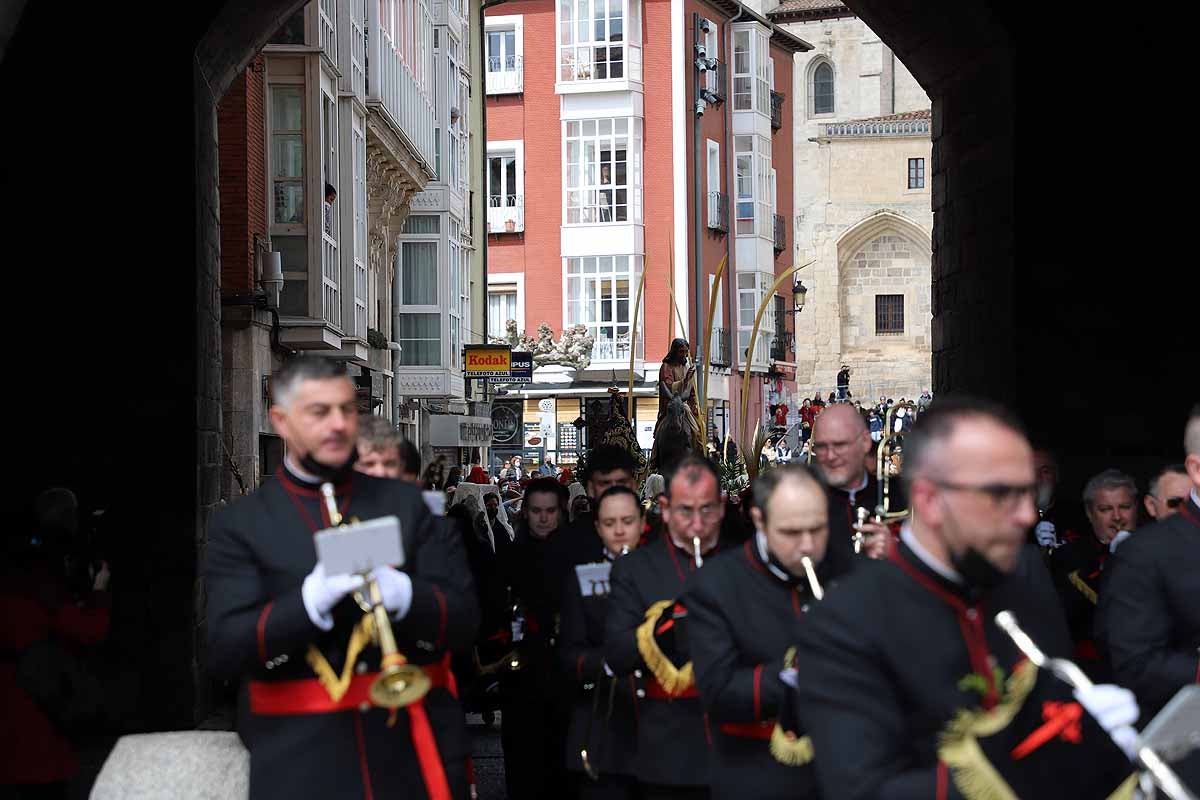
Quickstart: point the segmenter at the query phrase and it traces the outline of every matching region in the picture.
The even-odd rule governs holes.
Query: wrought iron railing
[[[520,232],[524,230],[523,195],[501,195],[488,196],[488,214],[487,218],[488,232],[492,234],[503,233]]]
[[[504,56],[489,56],[487,60],[486,93],[491,94],[519,93],[523,91],[523,57],[516,54]]]
[[[728,328],[718,327],[713,329],[711,340],[711,358],[710,363],[715,366],[729,367],[732,363],[733,341],[731,332]]]
[[[785,95],[772,90],[770,95],[771,107],[771,128],[778,131],[782,126],[783,106]]]
[[[793,334],[784,330],[776,330],[771,338],[770,353],[770,357],[772,361],[784,361],[788,362],[792,361],[791,354],[793,338]]]
[[[708,195],[707,224],[708,229],[729,232],[729,201],[727,195],[719,192],[710,192]]]
[[[785,218],[781,215],[777,214],[773,214],[774,226],[773,237],[774,251],[781,252],[786,249],[786,229]]]

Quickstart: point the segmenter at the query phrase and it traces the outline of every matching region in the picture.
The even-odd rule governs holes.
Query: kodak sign
[[[511,348],[507,345],[467,345],[464,349],[464,378],[508,377],[511,370]]]

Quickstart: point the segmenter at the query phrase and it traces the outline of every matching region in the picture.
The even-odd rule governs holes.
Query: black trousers
[[[710,800],[710,791],[708,787],[693,787],[671,786],[655,784],[641,784],[641,794],[642,800]]]
[[[507,797],[511,800],[559,800],[570,796],[570,778],[565,767],[562,750],[566,738],[567,720],[560,709],[536,694],[523,693],[506,698],[501,702],[501,738],[504,760]]]

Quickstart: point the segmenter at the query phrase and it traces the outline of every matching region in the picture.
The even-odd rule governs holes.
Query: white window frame
[[[732,223],[736,236],[758,236],[774,242],[773,221],[771,147],[770,140],[756,134],[736,134],[734,138],[736,175],[734,197],[730,199],[733,206]],[[753,203],[752,230],[741,230],[738,223],[751,217],[742,216],[742,204],[748,202]],[[743,194],[744,181],[749,181],[751,192]],[[742,172],[746,163],[751,167],[748,176]],[[752,146],[748,149],[744,148],[747,143]]]
[[[606,13],[604,38],[596,39],[596,0],[556,0],[556,84],[559,89],[576,84],[635,81],[642,81],[641,31],[643,11],[640,0],[609,0],[605,9],[619,4],[621,12],[621,30],[619,34],[612,31],[613,14]],[[598,77],[595,56],[597,48],[605,48],[605,78]],[[621,76],[612,77],[612,65],[621,63]],[[582,26],[579,13],[582,8],[588,11],[587,21]],[[610,51],[615,48],[621,50],[619,62],[612,58]]]
[[[562,217],[564,225],[599,224],[642,224],[642,173],[643,119],[630,116],[564,120],[562,124],[562,141],[563,186]],[[617,141],[623,135],[625,139],[625,184],[617,184]],[[609,183],[602,183],[604,161],[601,157],[608,147]],[[626,124],[626,134],[618,133],[621,122]],[[625,202],[621,203],[620,191],[625,191]],[[625,218],[619,218],[623,206]],[[579,160],[573,162],[572,154]]]
[[[287,235],[298,235],[307,232],[308,203],[306,196],[309,190],[307,183],[309,172],[307,152],[308,148],[307,104],[304,78],[300,76],[273,77],[268,81],[266,111],[268,134],[267,150],[268,174],[268,218],[272,233]],[[281,177],[276,176],[275,137],[300,135],[301,154],[301,176]],[[299,91],[301,129],[277,128],[274,116],[274,92],[278,89],[295,89]],[[276,222],[275,217],[275,200],[277,184],[295,184],[300,186],[302,192],[300,206],[302,217],[300,222]]]
[[[430,216],[438,220],[438,231],[429,233],[402,233],[398,241],[395,254],[395,280],[398,284],[397,294],[402,303],[392,311],[398,321],[392,339],[404,345],[398,318],[407,315],[434,315],[439,318],[438,331],[444,331],[446,310],[449,305],[447,287],[443,285],[442,277],[448,270],[445,263],[441,243],[443,232],[448,236],[446,215],[432,214],[411,215],[409,216]],[[405,244],[432,243],[435,249],[435,302],[431,304],[403,304],[403,263]],[[439,335],[438,364],[401,364],[404,369],[442,369],[447,367],[446,346],[447,335]],[[421,339],[413,341],[433,341],[433,339]]]
[[[515,291],[515,318],[518,328],[518,333],[524,332],[525,324],[525,275],[521,273],[494,273],[489,271],[487,278],[487,293],[490,312],[490,297],[494,294],[507,294]],[[498,330],[503,334],[507,319],[499,322]],[[490,331],[493,321],[489,312],[488,324],[489,328],[488,337],[493,335]]]
[[[715,228],[719,226],[719,198],[716,196],[724,190],[721,181],[721,153],[720,143],[711,139],[706,139],[706,176],[708,223],[708,228]]]
[[[618,343],[623,335],[627,337],[632,327],[632,313],[644,263],[643,255],[613,255],[568,257],[563,259],[563,323],[565,328],[579,323],[587,326],[594,339],[592,355],[593,363],[628,363],[630,356],[629,346],[621,347]],[[641,308],[637,316],[637,339],[635,360],[644,361],[645,299],[643,295]],[[588,282],[601,284],[594,297],[571,301],[572,281],[576,281],[585,295]],[[604,303],[603,284],[606,280],[611,282],[612,293],[607,302],[613,303],[611,320],[603,319]],[[572,302],[592,304],[595,319],[588,320],[585,314],[577,320],[573,312],[579,312],[579,307],[572,308]],[[627,280],[627,296],[618,295],[616,280]],[[623,320],[617,312],[617,303],[626,300],[628,312]],[[618,259],[628,259],[626,270],[617,271]],[[603,336],[605,328],[613,330],[612,338]],[[586,271],[589,259],[594,265],[594,271]],[[602,271],[601,267],[607,264],[609,269]],[[572,271],[577,262],[579,271]]]
[[[772,272],[746,270],[736,272],[738,307],[738,316],[734,340],[736,351],[734,358],[740,369],[745,367],[747,359],[743,352],[753,329],[753,322],[758,309],[775,279]],[[768,303],[760,323],[754,351],[751,355],[750,362],[751,369],[767,368],[770,360],[770,338],[774,331],[775,317],[773,303]]]
[[[524,230],[523,200],[524,196],[524,140],[502,140],[488,142],[486,156],[488,160],[488,183],[485,188],[487,201],[487,222],[490,234],[506,232],[506,224],[509,219],[513,219],[515,232]],[[497,205],[491,192],[491,158],[511,157],[515,160],[516,186],[504,188],[511,189]]]
[[[770,117],[771,111],[770,93],[773,85],[773,62],[770,56],[769,33],[756,23],[733,25],[733,37],[734,47],[729,72],[731,76],[731,96],[734,112],[753,112]],[[739,65],[738,52],[745,52],[745,60]],[[744,41],[744,47],[739,46],[739,40]],[[739,81],[743,88],[739,90]]]
[[[488,95],[518,93],[523,92],[523,15],[501,15],[485,17],[485,65],[486,91]],[[502,34],[499,41],[503,42],[503,33],[513,32],[513,52],[503,52],[496,54],[492,52],[492,33]]]

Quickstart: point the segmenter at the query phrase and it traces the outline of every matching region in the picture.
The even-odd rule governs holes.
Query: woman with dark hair
[[[579,800],[630,800],[638,795],[632,766],[636,750],[636,714],[631,682],[615,679],[604,661],[604,635],[608,606],[609,574],[613,561],[637,547],[644,532],[643,510],[637,494],[622,484],[607,489],[598,500],[594,517],[603,548],[593,562],[578,565],[566,577],[560,621],[560,662],[577,691],[567,736],[566,761],[567,770],[586,773],[579,783]]]

